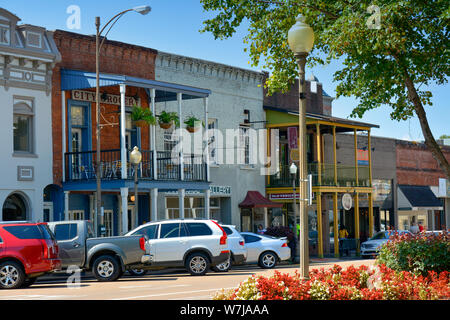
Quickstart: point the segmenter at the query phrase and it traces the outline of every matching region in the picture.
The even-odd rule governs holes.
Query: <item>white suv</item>
[[[237,231],[235,226],[231,225],[221,225],[227,234],[228,238],[228,246],[231,252],[231,256],[229,260],[221,264],[219,264],[212,269],[218,272],[225,272],[231,269],[232,264],[241,264],[246,262],[247,256],[247,250],[244,239],[238,231]]]
[[[181,219],[171,219],[173,220],[156,221],[142,225],[126,234],[127,235],[144,235],[148,237],[148,241],[150,248],[150,262],[135,269],[139,269],[146,270],[179,267],[184,267],[193,275],[204,275],[210,268],[227,261],[230,257],[230,251],[227,244],[227,233],[213,220]]]

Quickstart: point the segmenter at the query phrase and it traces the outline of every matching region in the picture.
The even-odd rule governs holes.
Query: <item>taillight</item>
[[[49,248],[46,241],[45,240],[41,240],[41,244],[43,249],[43,258],[45,259],[49,259]]]
[[[288,246],[286,242],[282,244],[282,247],[287,247]]]
[[[240,242],[239,240],[239,245],[244,246],[245,244],[245,243],[242,239]]]
[[[226,245],[227,243],[227,235],[225,231],[216,221],[212,220],[211,221],[213,222],[219,227],[222,232],[223,235],[220,237],[220,241],[219,244],[222,245]]]
[[[145,246],[145,241],[146,243],[145,238],[146,237],[141,237],[139,240],[139,242],[141,250],[146,251]]]

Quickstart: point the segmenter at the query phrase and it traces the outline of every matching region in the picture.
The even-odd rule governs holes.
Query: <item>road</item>
[[[0,300],[124,300],[210,300],[214,293],[224,288],[229,289],[234,288],[253,274],[268,276],[272,275],[274,270],[278,270],[283,273],[294,273],[298,266],[292,265],[279,265],[276,269],[265,270],[253,265],[235,267],[227,273],[220,273],[210,272],[206,275],[201,277],[192,276],[182,270],[170,270],[154,272],[142,277],[125,276],[114,282],[98,282],[88,274],[82,278],[78,287],[67,287],[67,276],[61,277],[49,276],[38,280],[34,285],[27,289],[5,290],[0,290]],[[372,265],[375,260],[364,260],[336,261],[323,259],[323,261],[318,260],[311,262],[310,269],[325,267],[329,267],[336,263],[344,267],[351,265],[357,266],[362,264]]]

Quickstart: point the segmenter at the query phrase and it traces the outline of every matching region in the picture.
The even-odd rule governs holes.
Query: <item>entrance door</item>
[[[110,237],[113,236],[114,232],[113,226],[114,220],[113,210],[104,210],[104,217],[105,235],[106,237]]]
[[[132,230],[137,227],[136,224],[135,210],[135,206],[129,204],[128,207],[128,229],[129,231]]]
[[[72,145],[71,152],[76,153],[72,155],[72,171],[75,179],[76,178],[81,178],[82,171],[81,168],[82,165],[81,160],[81,155],[82,147],[82,129],[78,128],[72,128],[72,138],[71,136]]]
[[[51,202],[44,202],[43,205],[43,221],[45,222],[49,222],[53,221],[53,203]]]

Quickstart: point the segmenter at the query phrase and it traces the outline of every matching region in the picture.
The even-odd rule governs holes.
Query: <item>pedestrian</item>
[[[423,228],[422,222],[419,222],[419,226],[417,227],[419,227],[419,231],[420,233],[424,231],[424,226]]]
[[[340,252],[344,253],[344,244],[346,239],[349,235],[347,230],[346,230],[345,226],[341,225],[339,231],[338,236],[339,234],[339,248]],[[349,252],[347,247],[345,244],[345,250],[347,257],[349,254]]]
[[[412,224],[409,231],[413,234],[415,235],[419,233],[420,229],[419,228],[415,222],[412,222]]]
[[[257,233],[260,234],[264,234],[266,230],[265,230],[261,224],[259,224],[258,227]]]
[[[288,237],[288,245],[291,250],[291,258],[290,262],[291,264],[295,263],[296,251],[297,246],[297,242],[296,238],[293,234],[289,234]]]

